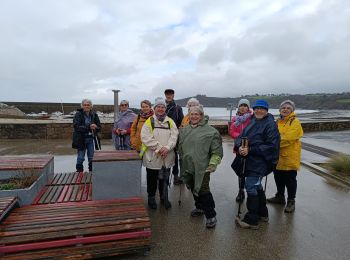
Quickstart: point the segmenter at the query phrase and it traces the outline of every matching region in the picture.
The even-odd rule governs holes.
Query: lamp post
[[[118,92],[119,94],[120,90],[112,90],[114,93],[114,122],[115,122],[118,116],[119,111],[119,107]]]

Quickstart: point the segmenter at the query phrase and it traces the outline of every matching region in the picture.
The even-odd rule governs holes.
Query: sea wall
[[[27,123],[23,124],[15,123],[0,123],[0,139],[71,139],[73,130],[72,123]],[[306,132],[329,131],[350,130],[350,121],[336,121],[334,122],[303,122],[302,125],[305,133]],[[113,127],[113,123],[102,123],[102,139],[111,139],[111,132]],[[228,133],[228,126],[224,124],[218,125],[213,125],[220,133],[220,134],[224,135]]]

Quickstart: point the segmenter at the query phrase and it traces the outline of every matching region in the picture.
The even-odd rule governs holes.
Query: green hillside
[[[283,100],[289,99],[295,102],[297,108],[302,109],[343,109],[350,110],[350,92],[346,92],[342,93],[321,93],[301,95],[294,95],[284,94],[276,95],[272,94],[264,95],[251,95],[232,98],[210,97],[205,96],[207,95],[200,95],[194,96],[206,107],[227,107],[229,103],[233,103],[235,107],[240,98],[245,98],[249,100],[253,104],[256,99],[264,99],[268,101],[271,108],[278,108],[280,104]],[[181,99],[175,101],[182,106],[186,106],[187,101],[190,97]]]

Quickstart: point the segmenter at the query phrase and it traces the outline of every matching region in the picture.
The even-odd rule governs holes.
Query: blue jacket
[[[273,167],[277,164],[279,156],[280,136],[277,125],[274,120],[274,118],[269,112],[262,120],[258,120],[253,116],[249,124],[243,131],[235,141],[235,145],[234,149],[238,154],[238,149],[241,145],[242,137],[248,137],[249,151],[246,160],[245,176],[264,176],[270,173]]]

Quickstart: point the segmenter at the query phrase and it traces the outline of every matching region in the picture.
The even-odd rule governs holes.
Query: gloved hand
[[[217,167],[216,165],[211,164],[207,167],[206,172],[207,172],[211,173],[215,171]]]

